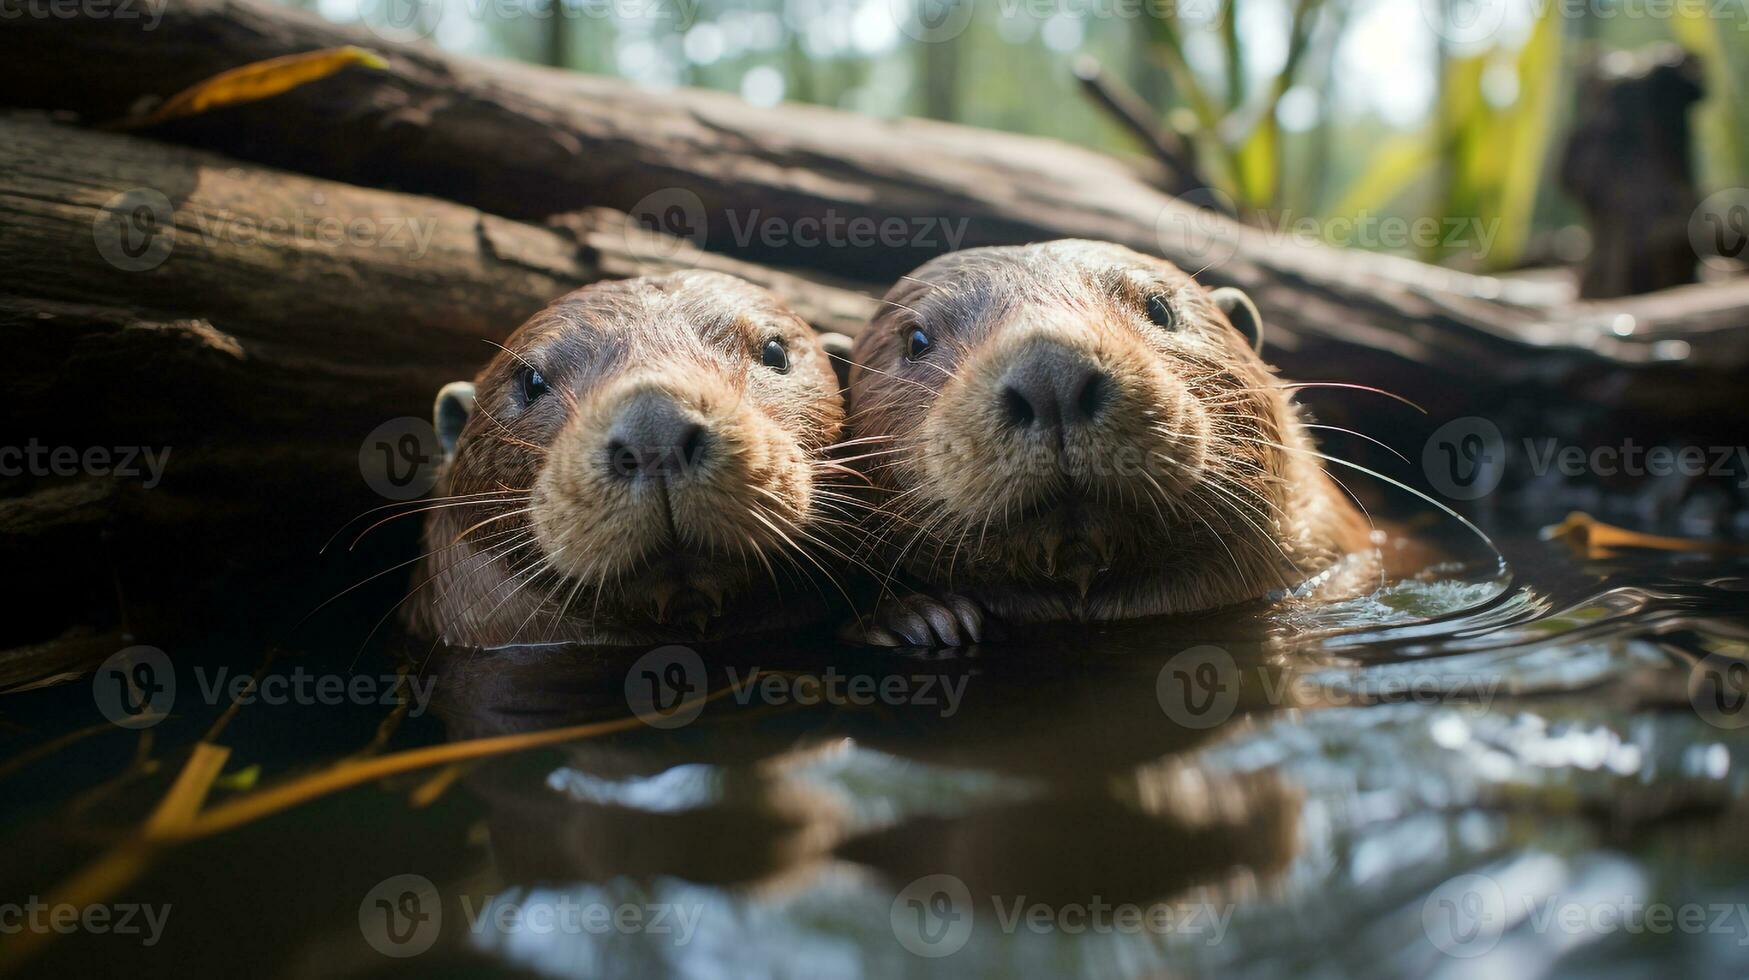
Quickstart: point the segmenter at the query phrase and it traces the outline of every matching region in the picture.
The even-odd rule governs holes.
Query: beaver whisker
[[[1233,557],[1231,550],[1226,548],[1227,538],[1233,539],[1256,560],[1257,567],[1273,574],[1282,588],[1291,588],[1294,583],[1288,578],[1283,566],[1278,564],[1261,550],[1256,538],[1239,532],[1228,521],[1222,520],[1229,532],[1225,535],[1215,532],[1216,539],[1221,542],[1229,557]],[[1274,540],[1243,512],[1243,505],[1229,497],[1228,501],[1235,505],[1235,509],[1230,512],[1223,508],[1220,501],[1193,492],[1192,497],[1206,505],[1215,515],[1223,518],[1236,516],[1257,532],[1257,537],[1270,541],[1288,568],[1298,568]],[[1235,569],[1244,575],[1244,566],[1240,565],[1235,557]]]
[[[559,628],[564,623],[571,604],[575,599],[584,584],[584,580],[580,578],[575,580],[571,589],[563,602],[552,616],[547,634],[547,641],[551,642],[556,639]]]
[[[540,613],[555,596],[562,584],[556,584],[550,588],[535,602],[526,616],[510,634],[513,639],[523,636],[523,631]],[[506,599],[512,598],[515,594],[534,584],[539,575],[531,577],[515,590]]]
[[[441,548],[428,550],[409,559],[396,563],[349,586],[325,600],[305,614],[294,627],[300,626],[329,605],[355,590],[364,586],[388,574],[423,560],[440,551],[444,551],[460,546],[458,542]],[[514,533],[517,529],[513,528],[501,533]],[[395,604],[398,605],[406,601],[407,596]],[[427,582],[436,577],[434,574]]]
[[[893,300],[883,298],[879,302],[883,305],[894,307],[906,311],[921,321],[922,315],[912,307],[905,305]]]
[[[1234,503],[1235,509],[1232,513],[1256,531],[1260,538],[1268,540],[1270,544],[1280,555],[1287,567],[1299,567],[1287,554],[1278,542],[1246,512],[1246,508],[1241,500],[1226,490],[1218,481],[1207,481],[1198,485],[1208,490],[1218,493]],[[1284,585],[1288,584],[1284,578]]]
[[[527,507],[487,518],[472,525],[456,535],[453,541],[458,543],[465,539],[472,531],[491,523],[532,512],[533,507]]]
[[[355,550],[358,545],[370,532],[383,525],[399,518],[440,510],[466,506],[477,506],[491,504],[513,504],[521,501],[511,498],[502,498],[489,501],[463,501],[428,505],[382,518],[362,530],[348,546],[348,551]]]
[[[1285,450],[1303,452],[1327,462],[1343,466],[1378,479],[1407,492],[1434,506],[1443,513],[1457,521],[1480,540],[1491,552],[1498,566],[1504,570],[1506,564],[1504,555],[1488,535],[1466,518],[1445,504],[1415,488],[1362,465],[1309,448],[1276,446]]]
[[[863,365],[862,370],[905,384],[910,385],[933,395],[933,390],[926,385],[911,379],[901,377],[890,372],[885,372],[867,365]]]
[[[476,560],[483,565],[533,540],[533,534],[525,529],[512,528],[486,536],[485,540],[502,535],[513,535],[507,541],[498,542],[465,560]],[[427,577],[389,608],[366,635],[355,654],[355,658],[367,646],[372,638],[398,609],[440,577],[442,573],[434,573]],[[430,556],[431,551],[419,557],[396,565],[389,572]],[[462,542],[457,542],[440,550],[458,547]],[[472,542],[479,545],[484,542]]]
[[[541,553],[529,568],[512,574],[508,580],[514,587],[487,612],[484,618],[489,619],[494,615],[507,603],[518,596],[542,574],[553,569],[553,559],[564,550],[562,546],[557,552],[551,554]],[[540,609],[542,604],[537,604],[528,617],[507,635],[507,642],[515,643],[529,620]],[[503,587],[503,582],[492,590]]]
[[[1399,451],[1380,440],[1358,431],[1334,425],[1309,423],[1302,423],[1302,428],[1333,431],[1354,436],[1385,449],[1407,465],[1413,465],[1411,461]]]
[[[424,498],[408,501],[401,501],[373,507],[351,518],[337,529],[318,551],[319,554],[325,553],[328,547],[355,522],[380,511],[396,508],[413,508],[405,513],[421,513],[432,504],[455,502],[464,502],[469,499],[500,495],[501,491],[487,491],[482,493],[449,495],[435,498]],[[510,490],[506,493],[522,493],[527,492]],[[398,513],[396,517],[406,515]]]
[[[431,652],[435,651],[436,645],[444,640],[454,627],[470,620],[471,615],[478,605],[488,599],[500,589],[517,581],[524,572],[514,570],[511,574],[486,591],[475,596],[438,624]],[[545,564],[545,557],[537,552],[534,558],[533,570],[538,570]],[[493,562],[504,557],[505,552],[490,557]],[[484,558],[488,555],[484,551],[481,555],[471,556],[477,558]],[[494,606],[492,613],[499,607]],[[510,557],[510,561],[514,562],[514,557]],[[517,591],[513,588],[512,595]]]
[[[820,448],[821,453],[830,453],[838,450],[855,446],[895,440],[900,438],[896,435],[872,435],[842,440]]]
[[[499,438],[512,445],[522,445],[527,448],[528,444],[518,442],[521,438],[510,427],[500,420],[488,409],[476,403],[475,411],[503,431]],[[542,456],[547,455],[548,451],[547,447],[537,445],[532,447],[537,454]],[[574,402],[570,410],[575,411]]]
[[[1315,382],[1285,382],[1259,388],[1237,389],[1259,391],[1266,390],[1287,391],[1311,388],[1326,388],[1356,390],[1380,395],[1402,403],[1424,414],[1428,414],[1427,409],[1410,399],[1385,389],[1367,385],[1354,383],[1313,381]]]

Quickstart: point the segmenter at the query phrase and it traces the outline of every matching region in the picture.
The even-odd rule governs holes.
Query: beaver
[[[446,453],[424,528],[425,553],[408,619],[414,632],[452,646],[491,647],[552,641],[607,645],[705,639],[793,626],[826,615],[846,521],[839,474],[855,474],[829,458],[844,422],[840,387],[820,336],[770,292],[724,273],[687,271],[591,285],[557,299],[514,331],[474,381],[446,385],[436,402],[436,425]]]
[[[1237,288],[1206,289],[1172,263],[1110,243],[1064,240],[1024,246],[978,248],[937,257],[897,283],[852,349],[848,403],[851,434],[870,451],[861,466],[883,493],[875,550],[897,579],[922,587],[914,596],[896,589],[846,635],[882,645],[961,645],[1009,623],[1115,620],[1207,610],[1297,589],[1370,545],[1370,524],[1321,466],[1298,407],[1261,356],[1262,321],[1253,303]]]

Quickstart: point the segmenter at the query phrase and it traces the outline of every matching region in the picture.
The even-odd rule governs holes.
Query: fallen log
[[[108,16],[16,20],[0,38],[0,98],[71,112],[94,124],[127,120],[148,96],[162,98],[238,64],[336,45],[363,44],[387,56],[385,71],[349,70],[263,102],[236,106],[154,127],[151,134],[350,183],[418,191],[524,220],[600,205],[652,220],[678,216],[678,228],[708,249],[767,264],[818,269],[877,288],[932,255],[953,248],[1074,236],[1112,240],[1171,258],[1215,283],[1246,287],[1299,352],[1329,345],[1325,364],[1364,348],[1402,365],[1438,366],[1414,379],[1473,391],[1506,381],[1585,381],[1599,370],[1642,365],[1661,357],[1642,337],[1683,327],[1683,323],[1642,323],[1628,336],[1572,330],[1571,289],[1463,274],[1383,255],[1306,245],[1293,235],[1247,227],[1160,193],[1129,164],[1056,142],[916,120],[875,120],[815,107],[755,108],[722,94],[684,90],[646,91],[625,83],[544,68],[441,54],[427,45],[391,43],[358,26],[336,26],[302,11],[252,0],[168,0],[152,30]],[[1749,344],[1735,332],[1709,331],[1689,345],[1684,359],[1723,371],[1749,362]],[[898,244],[839,248],[819,240],[825,224],[902,230]],[[1749,313],[1730,295],[1702,312],[1749,325]]]

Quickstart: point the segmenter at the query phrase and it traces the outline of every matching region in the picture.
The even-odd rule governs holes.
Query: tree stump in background
[[[1587,298],[1604,298],[1645,293],[1696,281],[1697,256],[1688,236],[1689,220],[1698,203],[1693,174],[1689,107],[1704,95],[1697,59],[1679,47],[1661,44],[1640,53],[1610,52],[1595,61],[1580,84],[1575,128],[1568,138],[1560,175],[1562,185],[1586,211],[1593,247],[1581,273],[1580,296]]]

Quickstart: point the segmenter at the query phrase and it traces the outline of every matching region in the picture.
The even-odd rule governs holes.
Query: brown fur
[[[428,513],[421,585],[411,621],[418,631],[458,646],[492,646],[553,640],[598,643],[699,639],[795,624],[823,612],[822,586],[834,517],[826,452],[842,426],[841,398],[827,357],[809,326],[762,288],[718,273],[684,272],[661,277],[592,285],[558,299],[515,331],[476,379],[478,402],[436,487],[437,508]],[[656,494],[636,492],[601,469],[610,421],[631,396],[648,391],[666,392],[712,431],[712,464],[704,477]],[[518,373],[526,364],[541,372],[551,387],[547,394],[524,404]],[[761,347],[774,336],[788,346],[790,369],[782,374],[761,364]]]
[[[851,434],[889,452],[867,464],[870,478],[885,489],[884,560],[930,587],[972,599],[1007,621],[1108,620],[1209,609],[1260,597],[1305,581],[1366,544],[1367,524],[1314,458],[1298,409],[1259,355],[1190,276],[1169,263],[1113,244],[1068,240],[1030,246],[976,249],[937,258],[891,288],[883,310],[854,345],[849,398]],[[1114,399],[1098,423],[1053,445],[1040,445],[998,419],[997,382],[1015,352],[1043,337],[1072,347],[1109,374]],[[1160,293],[1178,310],[1179,329],[1168,332],[1151,322],[1146,303]],[[920,324],[934,343],[915,363],[905,356],[908,335]]]

